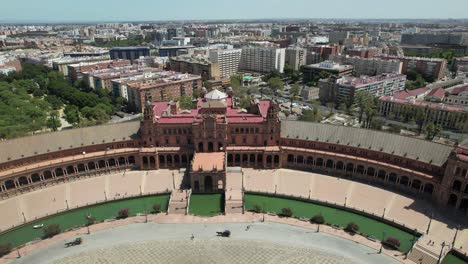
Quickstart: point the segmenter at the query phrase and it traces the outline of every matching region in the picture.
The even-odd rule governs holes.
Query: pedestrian
[[[194,235],[192,233],[191,240],[194,240]]]

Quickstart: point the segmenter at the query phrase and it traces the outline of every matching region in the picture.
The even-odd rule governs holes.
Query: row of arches
[[[434,186],[432,183],[424,182],[419,179],[402,174],[400,175],[395,172],[391,171],[386,168],[379,168],[364,164],[360,164],[350,161],[337,160],[330,158],[325,158],[305,155],[287,154],[287,166],[299,168],[313,168],[324,169],[352,176],[364,177],[383,182],[384,183],[403,187],[418,193],[425,193],[431,195],[434,191]]]
[[[194,155],[184,154],[159,154],[156,156],[141,156],[141,169],[147,170],[150,169],[168,168],[175,167],[186,167],[190,162]]]
[[[463,188],[463,183],[459,180],[454,180],[452,184],[452,191],[458,192],[462,192],[466,194],[468,194],[468,183],[465,183]]]
[[[63,167],[58,167],[34,173],[30,175],[25,175],[3,181],[0,185],[1,192],[6,192],[38,183],[51,180],[61,179],[67,177],[100,171],[107,170],[125,168],[133,166],[136,162],[135,156],[124,156],[116,158],[102,159],[96,161],[92,161],[80,163]]]
[[[227,158],[227,162],[228,166],[254,167],[269,168],[279,168],[281,165],[280,158],[280,154],[274,154],[252,153],[230,153]]]
[[[451,193],[447,202],[447,204],[449,207],[456,208],[461,211],[465,213],[468,213],[468,198],[462,198],[464,197],[460,195],[460,196],[454,193]]]

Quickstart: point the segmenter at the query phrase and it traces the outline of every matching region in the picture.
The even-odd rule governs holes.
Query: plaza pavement
[[[150,223],[145,223],[145,218],[141,216],[115,221],[102,223],[91,226],[91,235],[87,235],[85,228],[61,234],[53,238],[28,245],[20,249],[21,258],[17,258],[17,251],[0,260],[0,264],[12,262],[13,264],[30,263],[62,263],[98,263],[119,263],[130,256],[134,263],[204,263],[248,263],[245,258],[239,258],[239,254],[254,257],[257,263],[264,263],[269,260],[273,263],[337,263],[412,263],[397,252],[383,249],[383,254],[377,254],[381,244],[366,239],[360,236],[351,236],[343,231],[322,225],[318,234],[316,225],[294,219],[282,218],[275,216],[248,213],[207,218],[179,215],[150,215],[148,219]],[[226,247],[220,248],[227,256],[217,254],[215,259],[207,257],[203,258],[209,244],[219,248],[224,241],[228,241]],[[66,249],[62,245],[78,236],[83,237],[84,244]],[[233,233],[229,239],[215,237],[215,231],[222,231],[227,228]],[[195,238],[193,242],[203,243],[197,247],[187,243],[193,233]],[[289,254],[286,259],[280,259],[288,252],[297,253],[296,256]],[[162,243],[154,243],[154,241],[166,242],[166,246]],[[264,216],[266,223],[260,222]],[[208,262],[200,261],[200,257]],[[161,249],[153,248],[159,245]],[[185,249],[180,251],[181,245]],[[186,259],[180,258],[186,255]]]
[[[461,227],[456,240],[455,247],[466,254],[468,247],[468,225],[466,217],[455,221],[450,214],[435,207],[425,200],[417,199],[369,185],[345,179],[315,173],[284,169],[273,170],[265,170],[243,169],[245,190],[281,194],[291,196],[299,196],[312,199],[340,205],[350,207],[373,214],[377,216],[383,216],[385,207],[385,218],[402,224],[412,229],[416,229],[420,232],[425,233],[429,224],[431,215],[434,216],[430,226],[429,233],[424,235],[420,240],[418,244],[438,255],[440,251],[442,242],[452,243],[458,224]],[[435,245],[429,245],[429,241],[433,241]]]

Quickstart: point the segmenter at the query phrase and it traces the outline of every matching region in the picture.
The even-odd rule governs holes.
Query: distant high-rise
[[[281,72],[283,72],[285,60],[285,48],[269,47],[262,47],[252,46],[250,47],[245,47],[242,49],[241,58],[240,68],[241,70],[257,72],[264,73],[268,73],[274,70]]]
[[[292,48],[287,48],[285,51],[285,63],[289,65],[295,70],[300,70],[301,66],[306,64],[306,50],[302,48],[296,47]]]
[[[210,61],[214,63],[218,64],[221,78],[228,78],[232,75],[238,72],[240,64],[242,49],[217,49],[215,50],[210,50],[209,55]]]
[[[168,29],[167,30],[167,34],[168,40],[170,40],[175,37],[184,37],[185,34],[183,28],[170,28]]]

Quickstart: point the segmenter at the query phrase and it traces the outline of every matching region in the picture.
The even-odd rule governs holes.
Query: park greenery
[[[117,110],[121,110],[125,105],[125,99],[120,97],[114,98],[106,91],[101,90],[97,91],[88,89],[81,81],[71,85],[61,73],[43,66],[27,64],[23,64],[23,70],[18,73],[11,73],[7,75],[0,75],[0,138],[12,138],[29,135],[36,132],[41,132],[48,129],[55,131],[59,129],[62,124],[60,120],[61,113],[68,122],[75,126],[86,126],[105,123],[110,119],[110,115]]]
[[[405,89],[408,90],[412,90],[427,86],[426,85],[426,82],[432,82],[434,81],[433,78],[426,78],[426,79],[419,73],[413,70],[411,70],[407,72],[407,80],[405,84]]]

